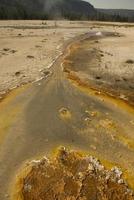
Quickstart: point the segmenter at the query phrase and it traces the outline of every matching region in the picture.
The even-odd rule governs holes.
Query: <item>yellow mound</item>
[[[103,165],[101,165],[99,161],[91,156],[84,156],[78,152],[73,151],[69,151],[62,147],[58,151],[55,157],[48,159],[45,157],[40,160],[32,161],[29,165],[29,169],[23,178],[20,179],[21,185],[15,195],[17,200],[134,200],[133,192],[130,190],[125,182],[122,178],[122,173],[116,166],[109,171],[105,169]]]

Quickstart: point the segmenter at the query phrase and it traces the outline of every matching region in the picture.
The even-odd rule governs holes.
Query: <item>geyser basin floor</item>
[[[35,83],[21,91],[18,89],[8,95],[6,99],[4,99],[2,103],[6,102],[6,106],[0,105],[0,120],[5,119],[3,113],[8,113],[9,123],[5,127],[1,129],[1,134],[5,136],[1,143],[0,150],[0,200],[11,199],[8,195],[8,188],[13,178],[15,177],[17,170],[21,165],[25,161],[45,154],[49,154],[53,149],[60,145],[70,146],[75,149],[79,149],[94,155],[102,161],[107,166],[119,166],[123,171],[129,184],[134,188],[134,172],[133,168],[134,164],[134,153],[133,144],[129,142],[134,140],[133,132],[134,126],[132,122],[134,121],[134,115],[127,110],[116,105],[111,105],[108,100],[102,101],[99,97],[83,91],[67,79],[67,74],[63,72],[61,64],[64,62],[64,58],[68,55],[68,50],[65,50],[63,55],[54,63],[51,75],[46,79]],[[16,117],[12,117],[14,112]],[[17,104],[17,112],[15,109]]]

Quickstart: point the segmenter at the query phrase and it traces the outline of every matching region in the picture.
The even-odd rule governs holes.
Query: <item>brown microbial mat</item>
[[[22,200],[20,199],[27,200],[134,200],[133,192],[128,186],[126,182],[122,178],[122,174],[121,170],[115,167],[110,170],[106,170],[102,164],[95,158],[91,156],[83,154],[79,152],[66,150],[63,146],[57,152],[55,156],[49,159],[45,157],[41,160],[31,161],[24,170],[21,176],[18,177],[16,188],[14,189],[15,193],[15,196],[13,196],[13,199]]]

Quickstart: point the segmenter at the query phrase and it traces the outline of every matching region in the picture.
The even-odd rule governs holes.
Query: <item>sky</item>
[[[89,2],[93,5],[95,6],[93,7],[100,8],[106,8],[121,9],[119,8],[124,9],[134,9],[134,0],[86,0]]]

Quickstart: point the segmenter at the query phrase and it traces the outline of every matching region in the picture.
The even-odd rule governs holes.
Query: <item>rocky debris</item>
[[[20,71],[16,71],[18,72],[15,72],[15,76],[20,76],[21,72]]]
[[[3,51],[7,52],[7,51],[11,50],[8,48],[4,48]]]
[[[134,64],[134,60],[130,59],[129,59],[125,62],[128,64]]]
[[[37,45],[34,46],[37,48],[41,48],[43,46]]]
[[[97,31],[96,36],[102,36],[103,35],[102,32],[98,32]]]
[[[28,55],[27,58],[32,59],[35,57],[31,55]]]
[[[13,54],[17,52],[17,50],[11,50],[12,55]]]
[[[99,113],[94,111],[92,112],[91,113],[91,117],[96,117],[98,114]]]
[[[99,41],[97,40],[93,41],[96,43],[99,43]]]
[[[7,55],[13,54],[17,52],[17,50],[12,49],[8,48],[4,48],[0,50],[0,57]]]
[[[91,119],[90,117],[86,117],[84,120],[86,121],[84,122],[88,122],[92,120]]]
[[[90,148],[96,151],[97,148],[95,147],[97,146],[91,145],[90,144]]]
[[[48,39],[44,39],[40,42],[46,42],[47,40]]]
[[[25,184],[24,187],[24,191],[30,192],[32,188],[32,186],[30,185]]]
[[[104,57],[104,54],[100,54],[101,57]]]
[[[120,99],[126,100],[127,102],[128,99],[124,94],[120,94]]]
[[[42,72],[43,76],[47,77],[51,74],[53,73],[49,70],[45,70],[43,71]]]
[[[92,121],[94,119],[92,118],[96,118],[99,114],[97,111],[93,111],[85,110],[84,117],[84,121],[87,122],[87,123]]]
[[[99,76],[94,77],[98,80],[100,80],[102,78]]]
[[[116,37],[123,37],[123,34],[122,34],[115,32],[114,35]]]
[[[45,200],[94,200],[92,199],[101,200],[134,200],[133,192],[122,178],[122,172],[119,168],[115,167],[110,170],[106,170],[99,160],[91,156],[84,156],[79,152],[66,150],[66,147],[61,147],[57,152],[56,156],[52,158],[48,159],[45,156],[42,160],[37,160],[32,161],[29,165],[31,168],[30,172],[21,180],[23,185],[20,190],[18,194],[20,194],[20,199],[27,200],[40,200],[38,199]]]

